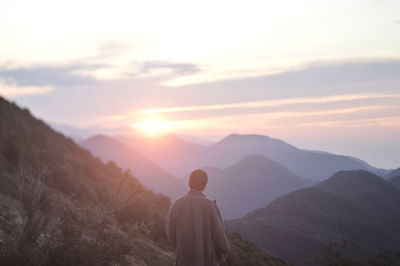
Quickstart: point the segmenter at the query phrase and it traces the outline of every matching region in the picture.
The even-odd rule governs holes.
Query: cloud
[[[314,122],[306,122],[298,124],[296,126],[313,127],[325,127],[336,128],[340,127],[347,128],[345,127],[352,128],[363,128],[375,126],[394,127],[398,127],[400,124],[400,116],[393,116],[389,117],[382,117],[374,118],[347,120],[318,121]]]
[[[353,94],[337,95],[317,97],[301,98],[288,98],[264,101],[245,102],[214,105],[181,106],[175,107],[160,108],[148,109],[139,110],[138,113],[148,114],[167,113],[195,111],[218,110],[225,109],[248,108],[270,107],[301,104],[322,103],[338,102],[368,99],[393,98],[400,98],[400,93],[396,94],[374,93],[367,93],[365,94]]]
[[[5,66],[0,66],[0,76],[7,84],[20,87],[33,86],[39,86],[37,87],[48,86],[67,87],[91,83],[95,81],[95,78],[82,74],[81,72],[93,70],[100,68],[103,65],[95,65],[75,63],[77,64],[60,65],[62,66],[52,65],[40,65],[17,67],[12,68]]]
[[[139,74],[148,74],[154,71],[163,71],[167,73],[171,73],[177,75],[185,75],[194,74],[200,72],[200,68],[197,65],[189,63],[176,63],[165,61],[148,61],[140,63],[139,72]]]
[[[284,125],[288,118],[294,118],[308,121],[313,118],[326,120],[327,117],[332,116],[338,116],[361,113],[367,113],[370,111],[374,111],[383,110],[391,107],[376,105],[378,106],[366,106],[349,108],[331,109],[323,109],[307,111],[294,110],[286,111],[282,111],[262,112],[246,114],[236,115],[229,115],[216,117],[212,118],[200,119],[200,121],[215,121],[222,126],[227,126],[227,122],[230,122],[232,126],[237,126],[239,121],[241,126],[247,123],[251,124],[255,123],[256,124],[267,123],[280,124],[279,119]]]
[[[7,83],[3,80],[0,79],[0,95],[7,97],[11,97],[25,95],[44,94],[50,92],[53,88],[50,86],[27,86],[19,87],[14,84]]]
[[[299,111],[348,108],[366,106],[392,104],[398,102],[400,91],[400,60],[378,60],[322,62],[307,65],[302,69],[257,77],[234,79],[177,87],[166,87],[162,83],[173,75],[139,76],[127,76],[114,79],[98,79],[82,76],[82,69],[90,70],[90,67],[62,68],[54,71],[62,77],[40,83],[31,78],[23,84],[30,86],[48,85],[54,88],[50,93],[28,96],[18,100],[23,104],[32,108],[42,117],[49,120],[85,126],[95,123],[125,125],[153,115],[166,119],[183,120],[207,119],[224,115],[237,115],[283,111]],[[162,67],[186,68],[186,64],[155,61],[151,64],[137,63],[137,69],[147,65],[147,69]],[[108,119],[97,121],[97,117],[104,117]],[[74,102],[74,108],[70,106],[69,102]],[[124,120],[124,114],[129,117]],[[17,87],[22,85],[14,83]],[[45,69],[53,69],[49,66]],[[28,72],[31,76],[33,71]]]
[[[184,94],[190,91],[192,98],[196,99],[198,104],[215,104],[234,102],[252,101],[263,99],[274,99],[288,97],[307,97],[324,96],[333,94],[358,93],[362,93],[370,91],[395,90],[399,91],[400,81],[400,59],[394,59],[390,60],[386,59],[379,60],[375,59],[365,60],[327,61],[314,63],[305,65],[302,69],[290,70],[279,73],[254,77],[235,79],[235,78],[211,82],[195,84],[172,88],[168,92],[178,94]]]

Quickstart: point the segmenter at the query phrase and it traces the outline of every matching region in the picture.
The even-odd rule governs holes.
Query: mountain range
[[[234,134],[227,137],[210,147],[210,151],[206,158],[207,162],[213,162],[217,165],[226,165],[238,160],[246,155],[259,154],[278,162],[293,172],[301,176],[317,180],[323,180],[340,170],[357,170],[362,169],[381,174],[386,172],[368,165],[364,161],[363,163],[351,157],[326,153],[316,152],[306,150],[302,150],[281,140],[259,135],[242,135]]]
[[[365,170],[381,176],[386,176],[389,172],[388,170],[376,168],[361,160],[353,157],[300,149],[281,140],[259,135],[245,135],[233,134],[224,138],[219,142],[208,145],[195,144],[172,135],[164,136],[157,139],[132,136],[128,137],[124,136],[117,137],[121,142],[132,147],[144,155],[172,175],[180,178],[185,176],[194,169],[209,166],[220,168],[227,168],[247,156],[258,154],[282,164],[286,168],[300,176],[321,181],[327,178],[338,171],[345,170]]]
[[[295,190],[307,187],[317,183],[314,179],[306,178],[290,170],[286,165],[259,154],[268,154],[285,162],[297,160],[305,164],[299,166],[315,174],[321,170],[333,172],[337,170],[350,168],[374,170],[382,174],[382,170],[377,169],[358,159],[351,157],[341,156],[319,151],[301,150],[282,141],[263,136],[253,135],[231,135],[219,142],[208,146],[192,143],[171,135],[154,138],[147,138],[135,136],[125,136],[109,137],[98,135],[79,143],[104,161],[112,160],[122,167],[130,169],[145,185],[157,192],[163,193],[175,199],[181,195],[188,189],[187,184],[187,176],[193,169],[202,168],[208,172],[209,178],[206,194],[217,201],[224,218],[229,219],[238,218],[253,210],[263,207],[275,199]],[[176,178],[163,169],[171,170],[176,173],[185,173],[186,179]],[[318,171],[313,170],[317,163],[321,164]],[[225,168],[217,166],[229,164]],[[243,193],[236,193],[239,189]]]
[[[250,211],[264,206],[276,198],[292,191],[312,185],[315,181],[306,179],[296,175],[278,163],[271,160],[260,155],[250,155],[227,168],[221,169],[214,167],[204,167],[208,174],[209,178],[209,183],[205,192],[208,196],[216,200],[224,218],[227,219],[237,218],[244,215]],[[135,176],[144,184],[148,187],[157,192],[165,194],[174,199],[184,194],[188,189],[188,177],[184,179],[178,179],[173,177],[145,157],[115,138],[99,135],[97,135],[80,143],[81,146],[87,149],[106,162],[110,160],[125,168],[130,169]],[[170,137],[169,141],[179,141]],[[238,189],[242,190],[240,194],[236,192]]]
[[[400,191],[388,182],[374,174],[364,171],[342,171],[335,174],[328,179],[312,187],[295,191],[277,199],[265,207],[256,210],[239,219],[228,221],[227,225],[229,230],[240,233],[259,247],[273,255],[281,257],[296,265],[305,265],[323,254],[325,247],[331,243],[343,243],[348,240],[356,244],[367,254],[374,254],[384,248],[395,251],[400,245],[400,204]],[[350,256],[358,256],[353,252]]]

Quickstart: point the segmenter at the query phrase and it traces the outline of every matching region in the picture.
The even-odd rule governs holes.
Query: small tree
[[[22,220],[22,228],[18,244],[20,249],[37,244],[38,239],[46,230],[53,216],[52,214],[50,201],[48,199],[45,194],[45,181],[48,177],[49,171],[47,167],[43,167],[35,169],[31,167],[20,167],[15,177],[17,178],[18,198],[21,203],[20,212]]]
[[[21,266],[28,265],[45,265],[47,260],[48,253],[52,238],[52,231],[50,227],[50,222],[53,217],[52,206],[45,191],[46,187],[44,183],[48,176],[49,172],[47,167],[36,168],[28,167],[20,167],[12,177],[16,179],[16,186],[17,190],[16,197],[19,201],[17,209],[19,214],[16,217],[20,219],[20,223],[14,227],[15,231],[7,237],[6,242],[1,249],[0,256],[0,264],[12,266],[15,265]],[[10,207],[14,204],[10,199]]]

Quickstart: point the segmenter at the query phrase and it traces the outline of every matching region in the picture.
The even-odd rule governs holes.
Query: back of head
[[[198,169],[192,172],[189,179],[189,185],[190,189],[199,191],[203,191],[207,185],[208,179],[207,173],[204,170]]]

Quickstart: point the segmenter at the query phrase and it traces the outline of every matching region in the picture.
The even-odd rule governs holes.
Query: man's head
[[[206,186],[208,181],[208,177],[206,172],[200,169],[197,169],[192,172],[189,179],[189,185],[190,189],[199,191],[203,191],[204,190]]]

